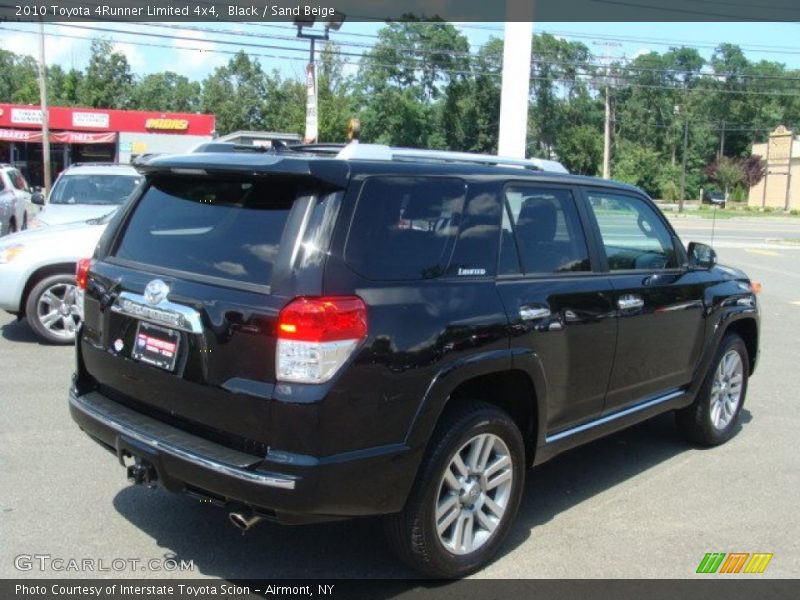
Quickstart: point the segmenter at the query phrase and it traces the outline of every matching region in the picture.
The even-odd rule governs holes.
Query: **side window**
[[[349,234],[344,257],[350,268],[367,278],[375,280],[413,280],[434,278],[443,275],[447,269],[459,229],[466,187],[463,181],[453,178],[415,177],[371,177],[363,183]]]
[[[11,171],[11,180],[15,188],[22,191],[26,191],[28,186],[27,187],[27,183],[22,175],[18,170]]]
[[[610,271],[631,270],[646,270],[672,268],[677,266],[677,258],[673,242],[669,232],[653,209],[639,198],[617,194],[595,191],[591,191],[587,194],[591,208],[597,220],[609,265]]]
[[[509,213],[504,221],[500,258],[500,274],[507,274],[515,272],[517,261],[521,259],[521,267],[525,273],[560,273],[589,271],[591,268],[587,246],[572,193],[568,190],[528,186],[513,186],[506,189],[506,203]],[[511,231],[515,231],[516,247]]]

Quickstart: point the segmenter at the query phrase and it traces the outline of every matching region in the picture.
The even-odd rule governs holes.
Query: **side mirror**
[[[44,205],[44,196],[42,192],[40,191],[34,191],[31,195],[31,200],[32,204],[40,205]]]
[[[711,246],[697,242],[690,242],[688,248],[689,262],[689,266],[695,268],[710,269],[717,264],[717,256],[714,250]]]

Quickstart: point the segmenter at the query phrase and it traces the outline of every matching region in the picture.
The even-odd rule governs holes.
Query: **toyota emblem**
[[[169,286],[163,281],[159,279],[156,279],[149,282],[146,286],[144,292],[144,297],[147,302],[152,305],[156,305],[165,300],[169,292]]]

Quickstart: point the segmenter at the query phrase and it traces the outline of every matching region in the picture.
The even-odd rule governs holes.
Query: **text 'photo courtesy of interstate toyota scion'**
[[[651,199],[634,186],[570,174],[556,161],[407,149],[371,144],[279,146],[267,151],[212,142],[187,155],[158,156],[137,163],[145,180],[110,221],[92,258],[78,261],[77,278],[84,295],[84,319],[76,340],[77,367],[69,393],[71,416],[83,431],[125,465],[130,482],[191,494],[224,509],[233,525],[245,531],[264,520],[295,524],[380,515],[388,542],[403,561],[428,576],[461,577],[487,565],[509,534],[522,497],[527,469],[571,448],[665,412],[674,412],[678,430],[693,444],[716,447],[735,435],[759,348],[759,313],[756,290],[744,272],[718,265],[714,249],[702,243],[683,244]]]

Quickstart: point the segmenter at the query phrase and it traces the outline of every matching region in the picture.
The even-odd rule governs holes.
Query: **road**
[[[800,485],[800,454],[796,451],[800,416],[797,406],[800,372],[797,366],[797,335],[800,330],[800,248],[737,247],[780,231],[782,237],[798,233],[800,221],[761,228],[767,221],[716,223],[720,262],[743,268],[762,283],[762,349],[759,368],[751,381],[741,433],[723,447],[707,450],[690,447],[677,434],[669,414],[570,452],[528,473],[527,487],[516,524],[498,559],[475,577],[498,578],[646,577],[691,579],[706,552],[769,552],[775,555],[762,577],[796,577],[800,570],[800,527],[796,512]],[[224,512],[186,497],[126,485],[124,471],[113,458],[78,431],[67,415],[66,392],[73,366],[73,348],[39,345],[26,326],[6,315],[0,316],[0,464],[3,468],[0,489],[0,577],[80,577],[82,573],[14,569],[15,556],[45,554],[54,558],[102,560],[107,569],[114,559],[147,561],[170,555],[193,563],[194,572],[129,570],[97,572],[88,576],[245,578],[250,577],[414,577],[414,573],[397,563],[384,544],[378,522],[372,519],[293,528],[264,524],[244,536],[228,524]],[[688,220],[677,223],[681,234],[693,240],[710,221]]]

